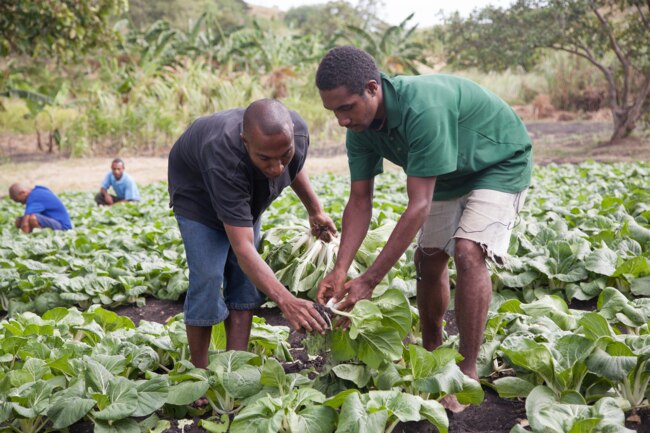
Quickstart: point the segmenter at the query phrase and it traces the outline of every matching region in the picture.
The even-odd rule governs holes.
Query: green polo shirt
[[[383,171],[383,157],[400,166],[408,176],[425,177],[437,176],[433,200],[446,200],[462,196],[475,189],[487,189],[512,193],[521,191],[529,185],[532,171],[531,140],[523,123],[510,106],[494,94],[468,79],[446,75],[401,76],[390,78],[382,74],[382,88],[387,119],[386,126],[380,131],[370,129],[360,133],[348,130],[346,144],[352,181],[369,179]]]

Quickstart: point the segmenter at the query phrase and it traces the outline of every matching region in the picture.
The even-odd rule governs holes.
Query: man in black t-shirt
[[[325,240],[337,233],[333,222],[324,212],[310,184],[304,167],[309,141],[308,129],[302,118],[276,100],[262,99],[252,103],[247,109],[233,109],[198,118],[175,143],[169,155],[168,180],[170,203],[178,222],[187,256],[190,284],[184,306],[185,321],[192,360],[195,366],[205,368],[208,363],[208,351],[212,325],[225,321],[228,350],[247,350],[254,309],[265,301],[265,295],[277,304],[292,327],[298,330],[324,332],[325,322],[309,301],[296,298],[278,281],[273,272],[256,251],[260,236],[260,220],[263,212],[286,186],[291,186],[307,209],[313,233]]]

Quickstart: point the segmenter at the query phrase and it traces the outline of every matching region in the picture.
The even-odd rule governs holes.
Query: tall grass
[[[8,98],[1,101],[6,110],[0,110],[0,131],[27,133],[35,131],[36,124],[41,132],[56,130],[61,134],[61,151],[74,156],[89,154],[124,153],[163,154],[191,122],[202,115],[235,107],[244,107],[254,100],[272,95],[269,78],[271,73],[233,72],[227,68],[215,71],[198,57],[193,60],[187,59],[177,65],[154,68],[121,65],[115,61],[104,61],[96,72],[69,86],[64,87],[65,94],[57,96],[57,104],[48,107],[34,119],[23,101]],[[455,71],[443,68],[443,73],[451,73],[469,78],[492,91],[512,105],[529,104],[538,93],[549,94],[556,108],[570,107],[572,99],[585,90],[603,88],[602,79],[597,70],[587,63],[565,54],[548,52],[535,70],[528,72],[512,70],[503,72],[482,73],[477,70]],[[309,124],[313,147],[337,146],[344,142],[345,129],[339,127],[333,115],[324,109],[314,82],[316,62],[291,67],[291,73],[283,77],[287,95],[281,98],[288,107],[298,112]],[[72,106],[69,101],[78,101]]]
[[[543,75],[536,71],[527,73],[522,71],[517,71],[509,70],[501,72],[482,72],[476,69],[470,69],[458,71],[448,70],[443,70],[444,73],[449,73],[467,78],[476,82],[499,96],[511,105],[521,105],[529,103],[538,93],[545,93],[547,88],[545,79]]]
[[[543,60],[536,68],[546,81],[546,88],[545,92],[549,95],[554,106],[561,109],[568,110],[575,108],[574,101],[586,91],[598,91],[606,89],[606,83],[603,74],[587,60],[568,53],[555,51],[546,51]]]

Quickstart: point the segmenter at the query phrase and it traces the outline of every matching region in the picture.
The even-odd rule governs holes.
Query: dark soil
[[[449,433],[508,433],[515,424],[526,419],[524,400],[511,400],[501,398],[489,388],[485,387],[485,398],[480,406],[471,406],[459,414],[448,413],[450,424]],[[182,311],[182,301],[167,301],[150,298],[144,307],[122,306],[115,309],[118,314],[130,317],[137,325],[141,319],[165,324],[167,319]],[[319,371],[323,363],[323,359],[309,360],[301,344],[304,334],[291,332],[289,340],[294,361],[284,365],[286,372],[296,372],[312,367]],[[399,424],[394,431],[400,433],[434,433],[438,430],[428,422],[411,422]],[[288,326],[288,322],[282,316],[277,308],[258,309],[255,314],[260,317],[264,317],[268,324]],[[627,422],[625,426],[640,433],[650,433],[650,409],[644,409],[638,413],[640,422]],[[166,433],[201,433],[206,431],[198,426],[198,416],[194,424],[179,428],[175,420],[171,420],[172,426]],[[450,335],[454,335],[458,332],[453,312],[447,312],[446,317],[446,332]],[[570,307],[588,310],[594,309],[592,303],[574,303]],[[79,425],[77,429],[71,429],[71,433],[85,433],[91,431],[92,427]]]

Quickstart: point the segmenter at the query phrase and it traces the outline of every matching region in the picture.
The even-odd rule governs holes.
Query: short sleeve
[[[243,227],[252,227],[254,219],[251,210],[251,186],[246,174],[243,170],[235,170],[234,172],[226,174],[224,171],[217,168],[213,168],[204,173],[204,179],[212,206],[217,211],[217,216],[222,223],[229,225]]]
[[[458,160],[458,114],[446,108],[438,107],[432,107],[420,113],[413,113],[406,123],[406,135],[408,139],[409,150],[406,174],[410,176],[427,177],[438,176],[456,171]]]
[[[351,179],[353,181],[370,179],[383,172],[383,159],[381,155],[373,149],[365,138],[360,134],[348,131],[346,138],[346,146]]]
[[[101,187],[107,190],[110,188],[111,184],[111,172],[107,173],[102,182]]]

